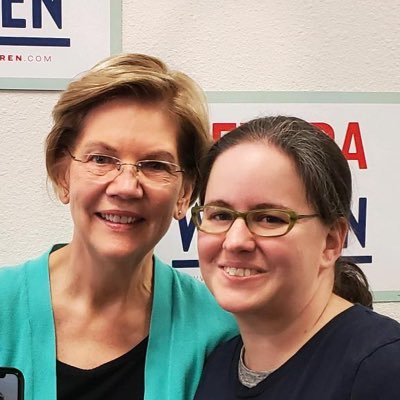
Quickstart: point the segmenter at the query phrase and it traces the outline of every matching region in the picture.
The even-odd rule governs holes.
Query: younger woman
[[[317,128],[300,119],[289,117],[272,117],[253,120],[222,137],[210,150],[203,164],[203,184],[200,195],[202,206],[193,208],[193,219],[199,230],[198,241],[199,259],[204,280],[222,308],[234,314],[238,322],[241,334],[218,348],[208,359],[195,399],[310,400],[396,400],[400,398],[400,325],[393,320],[378,314],[359,304],[354,304],[335,293],[353,292],[356,286],[364,292],[357,296],[365,304],[370,305],[370,296],[362,281],[362,273],[350,264],[343,264],[340,258],[349,223],[352,181],[348,164],[335,142]],[[342,277],[353,279],[352,283],[342,281]]]

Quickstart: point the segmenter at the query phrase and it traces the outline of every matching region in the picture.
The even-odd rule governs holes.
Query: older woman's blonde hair
[[[179,128],[178,137],[178,151],[179,161],[185,171],[186,177],[192,181],[194,188],[191,203],[198,197],[199,162],[210,144],[211,138],[209,131],[208,111],[205,96],[201,89],[192,79],[182,72],[171,70],[160,60],[154,57],[142,54],[122,54],[107,58],[69,84],[68,88],[63,92],[53,110],[53,116],[54,124],[46,140],[46,164],[48,175],[55,188],[59,188],[66,148],[73,148],[81,129],[85,117],[91,109],[103,103],[116,98],[127,97],[142,103],[159,105],[167,110],[176,121]]]

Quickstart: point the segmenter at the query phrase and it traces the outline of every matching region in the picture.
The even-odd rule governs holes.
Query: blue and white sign
[[[91,67],[100,60],[121,50],[121,0],[86,0],[82,1],[70,0],[0,0],[0,89],[43,89],[54,90],[63,89],[73,77]]]

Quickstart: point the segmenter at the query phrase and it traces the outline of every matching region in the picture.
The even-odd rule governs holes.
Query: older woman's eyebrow
[[[148,153],[144,153],[146,154],[140,158],[143,159],[148,159],[161,160],[173,162],[177,162],[176,158],[172,153],[163,150],[159,151],[155,150],[157,151],[152,151]]]
[[[90,141],[85,143],[82,147],[81,151],[85,153],[92,151],[101,152],[105,152],[111,154],[115,156],[119,154],[119,150],[115,147],[109,144],[102,141]],[[173,162],[177,161],[173,154],[168,151],[162,150],[151,150],[153,151],[143,153],[140,157],[141,160],[148,159],[161,160]]]
[[[82,150],[85,152],[96,150],[97,151],[102,151],[115,154],[117,153],[117,149],[110,145],[110,144],[100,141],[90,141],[86,143],[82,146]]]

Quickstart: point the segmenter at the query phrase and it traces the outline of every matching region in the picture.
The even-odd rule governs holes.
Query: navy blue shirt
[[[306,343],[295,355],[256,386],[252,388],[243,387],[238,378],[238,364],[242,341],[240,335],[218,347],[210,356],[206,365],[194,400],[209,400],[213,399],[224,400],[242,399],[265,400],[400,400],[400,324],[389,318],[378,314],[369,309],[359,305],[355,305],[334,318]]]

